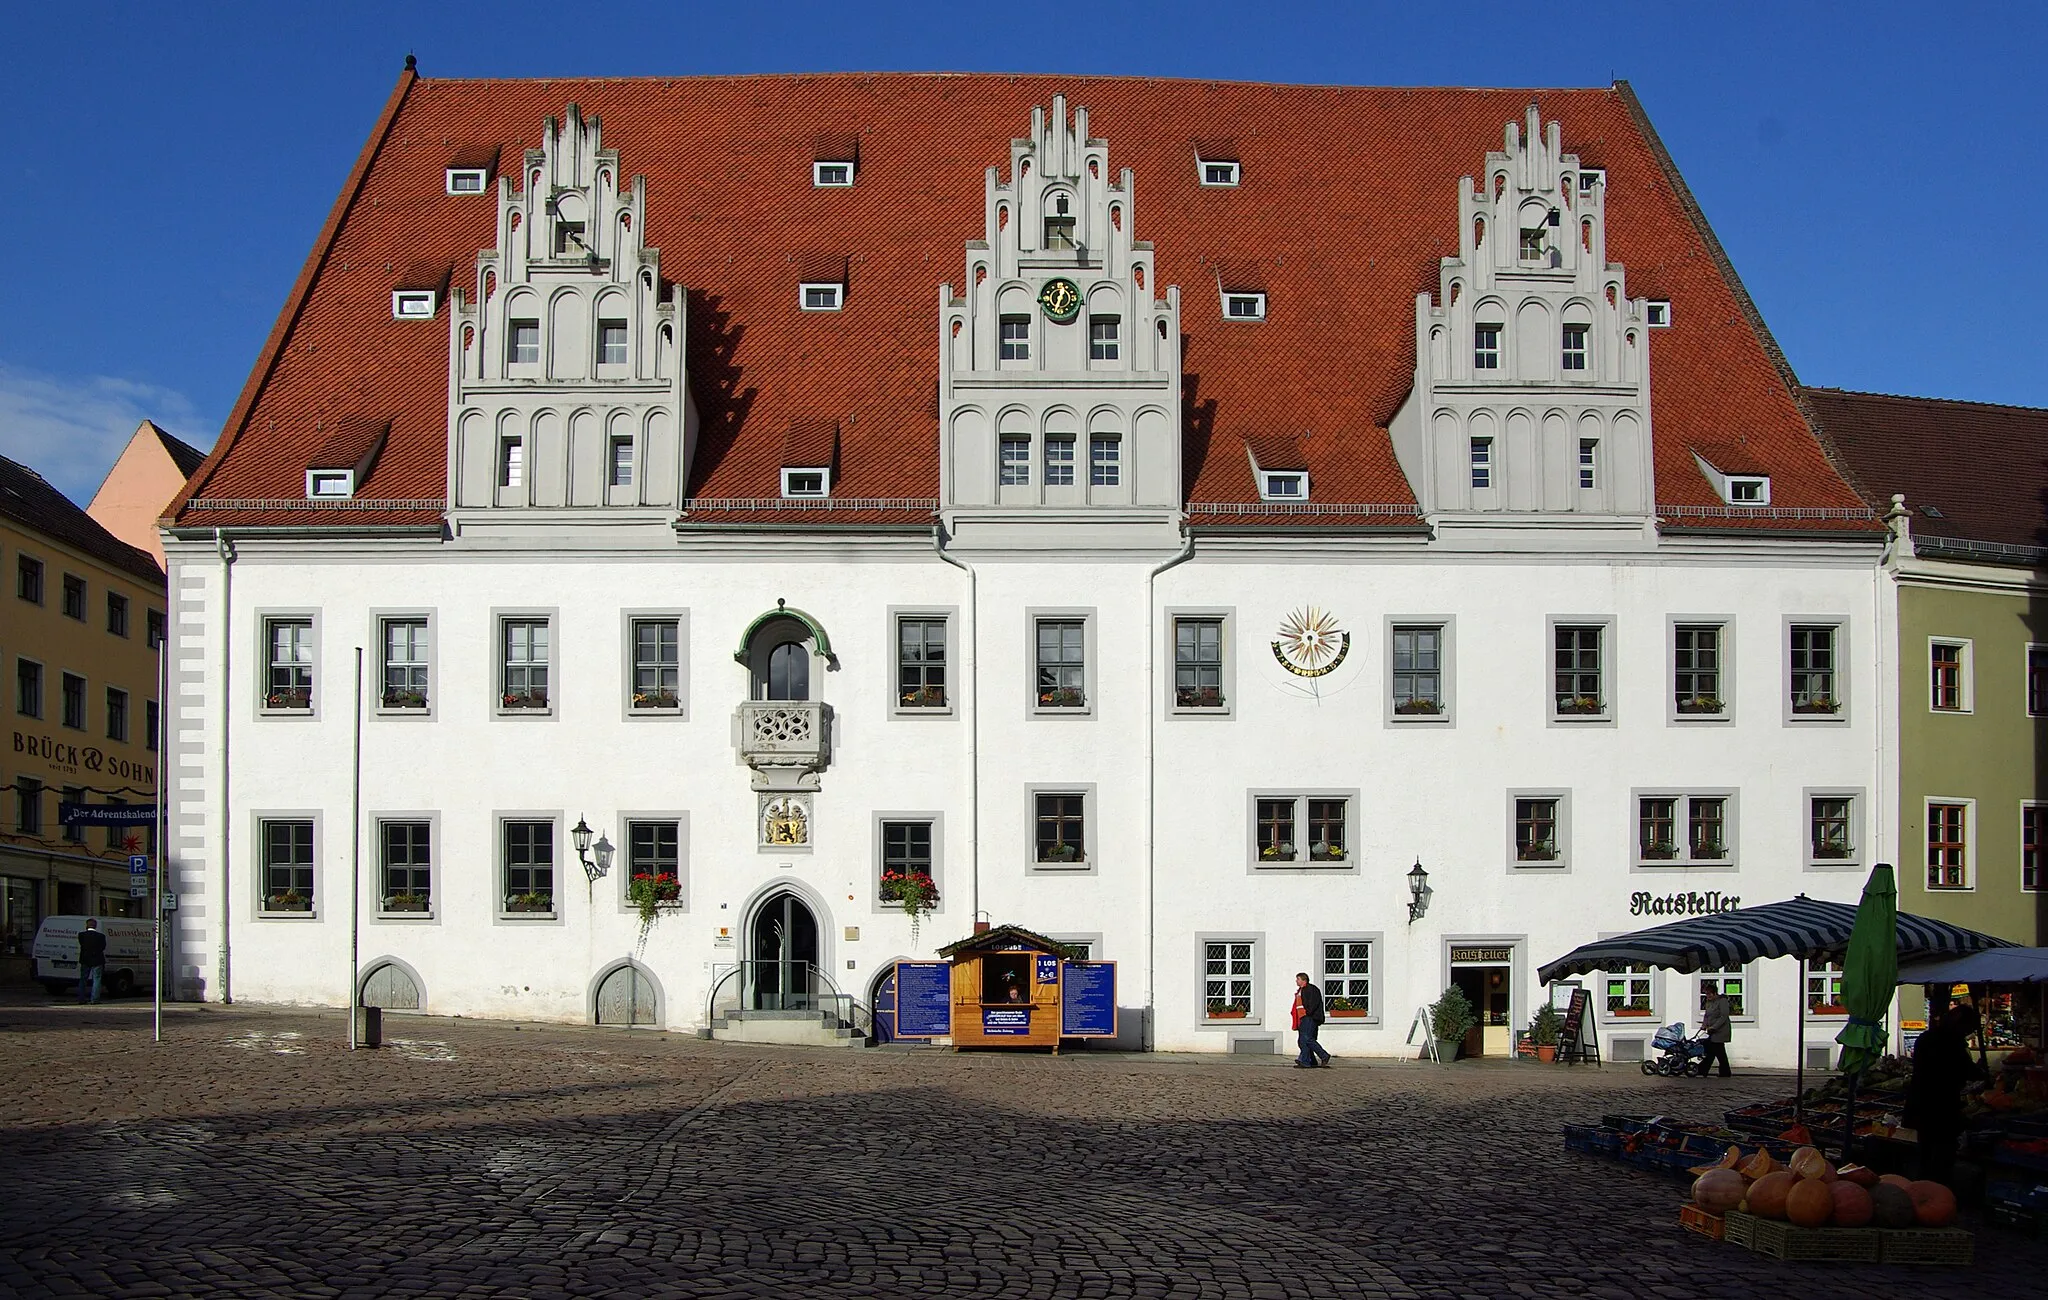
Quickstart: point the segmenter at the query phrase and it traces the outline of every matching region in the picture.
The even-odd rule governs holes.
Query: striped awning
[[[1801,895],[1789,900],[1691,918],[1588,943],[1538,969],[1545,984],[1565,976],[1598,970],[1611,971],[1639,964],[1688,972],[1735,967],[1756,959],[1794,956],[1817,962],[1840,960],[1849,942],[1857,911],[1855,904],[1817,900]],[[2009,941],[1923,917],[1899,913],[1896,922],[1899,965],[2015,946]]]

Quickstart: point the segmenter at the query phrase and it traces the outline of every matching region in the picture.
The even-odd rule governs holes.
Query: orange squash
[[[1828,1185],[1815,1178],[1802,1178],[1795,1181],[1786,1196],[1785,1209],[1786,1218],[1796,1226],[1814,1228],[1826,1225],[1833,1216],[1834,1200]]]
[[[1953,1192],[1946,1186],[1930,1180],[1920,1180],[1910,1184],[1907,1191],[1913,1203],[1916,1220],[1920,1226],[1934,1228],[1946,1226],[1954,1220],[1956,1213],[1956,1202]]]
[[[1766,1150],[1760,1150],[1736,1166],[1738,1170],[1744,1177],[1754,1181],[1780,1168]]]
[[[1874,1187],[1879,1182],[1879,1174],[1865,1166],[1851,1164],[1841,1166],[1837,1172],[1839,1177],[1867,1189]]]
[[[1833,1224],[1843,1227],[1861,1227],[1870,1223],[1875,1211],[1870,1192],[1860,1185],[1845,1179],[1827,1185],[1833,1200]]]
[[[1819,1150],[1810,1146],[1799,1147],[1793,1154],[1787,1166],[1795,1176],[1804,1179],[1820,1178],[1827,1167],[1827,1161]]]
[[[1904,1189],[1909,1187],[1912,1181],[1899,1174],[1889,1173],[1880,1176],[1878,1180],[1879,1184],[1888,1184]]]
[[[1871,1192],[1873,1207],[1873,1219],[1877,1226],[1885,1228],[1911,1228],[1917,1224],[1916,1209],[1910,1194],[1905,1187],[1893,1183],[1881,1181]]]
[[[1797,1180],[1789,1171],[1779,1170],[1767,1174],[1750,1185],[1746,1201],[1748,1212],[1763,1218],[1783,1220],[1786,1216],[1786,1204],[1788,1194]]]
[[[1734,1169],[1713,1169],[1703,1174],[1697,1179],[1692,1191],[1693,1202],[1699,1207],[1713,1213],[1719,1214],[1735,1208],[1742,1202],[1747,1184]]]

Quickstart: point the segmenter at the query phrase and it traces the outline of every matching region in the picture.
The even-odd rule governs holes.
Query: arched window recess
[[[806,700],[812,698],[810,683],[810,662],[814,656],[823,660],[830,669],[838,666],[826,629],[813,616],[778,599],[776,608],[759,616],[748,625],[734,653],[735,661],[751,670],[755,700]]]

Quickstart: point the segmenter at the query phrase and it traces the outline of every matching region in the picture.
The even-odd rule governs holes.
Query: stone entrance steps
[[[746,1010],[730,1012],[711,1022],[711,1037],[718,1041],[749,1043],[835,1047],[857,1047],[865,1044],[866,1037],[832,1012],[819,1010]]]

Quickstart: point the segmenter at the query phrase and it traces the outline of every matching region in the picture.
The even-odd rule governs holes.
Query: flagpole
[[[361,748],[363,705],[363,649],[359,645],[355,650],[351,830],[351,915],[349,1021],[349,1045],[351,1052],[358,1047],[358,1032],[360,981],[359,956],[361,885],[360,874],[361,782]]]

